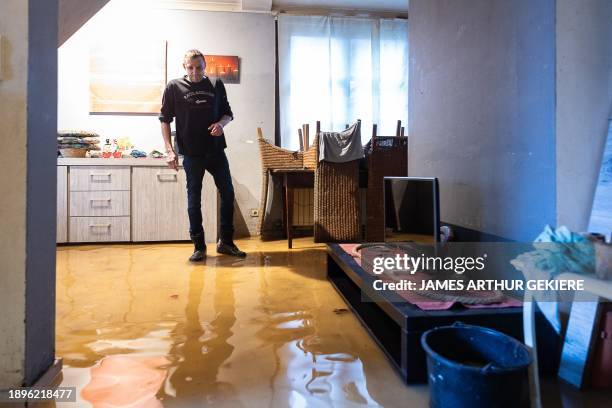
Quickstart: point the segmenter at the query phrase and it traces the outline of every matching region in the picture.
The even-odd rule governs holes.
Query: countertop
[[[89,158],[58,158],[57,165],[62,166],[134,166],[157,167],[168,167],[164,158]],[[179,158],[179,164],[182,164],[182,158]]]

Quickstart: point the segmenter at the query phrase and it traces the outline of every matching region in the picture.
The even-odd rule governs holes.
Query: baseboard
[[[59,385],[61,378],[60,374],[62,370],[63,364],[62,358],[57,358],[47,370],[44,374],[42,374],[32,387],[35,388],[52,388]]]
[[[459,242],[514,242],[513,240],[492,234],[481,231],[471,229],[442,221],[440,225],[445,225],[450,227],[453,229],[454,237],[454,241]]]

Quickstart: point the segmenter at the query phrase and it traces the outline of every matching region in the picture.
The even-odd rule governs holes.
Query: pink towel
[[[397,294],[409,303],[413,304],[423,310],[446,310],[452,307],[456,302],[439,301],[433,300],[414,291],[406,290],[396,290]],[[482,304],[462,304],[468,308],[495,308],[518,307],[522,306],[522,302],[518,300],[505,296],[504,301],[498,303]],[[354,258],[357,263],[361,266],[361,256],[353,254],[353,250],[360,244],[340,244],[340,247]],[[429,277],[424,274],[418,272],[412,275],[404,275],[403,278],[417,283],[424,279]],[[494,295],[494,291],[467,291],[472,295],[487,297]],[[394,282],[398,280],[386,275],[382,274],[375,277],[385,282]]]

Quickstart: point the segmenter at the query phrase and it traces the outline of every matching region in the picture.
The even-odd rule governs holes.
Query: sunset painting
[[[205,55],[206,68],[205,75],[212,78],[219,78],[226,84],[235,84],[239,83],[239,57],[235,56]]]

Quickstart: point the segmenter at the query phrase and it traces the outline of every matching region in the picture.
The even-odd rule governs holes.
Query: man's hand
[[[221,136],[223,133],[223,125],[221,122],[217,122],[215,123],[214,123],[210,126],[208,128],[212,136]]]
[[[178,170],[178,157],[175,153],[174,150],[169,150],[167,153],[166,161],[169,168],[174,170]]]

